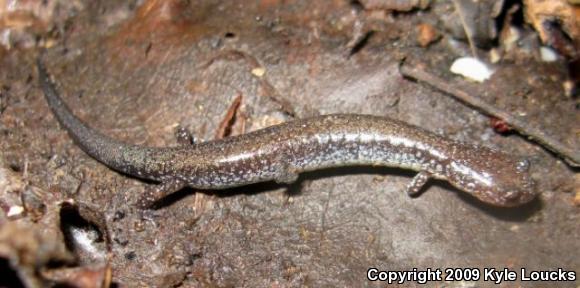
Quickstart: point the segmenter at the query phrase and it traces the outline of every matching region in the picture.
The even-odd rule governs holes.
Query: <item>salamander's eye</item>
[[[518,163],[516,165],[516,170],[521,173],[526,172],[529,170],[530,164],[528,160],[526,159],[525,159],[518,161]]]

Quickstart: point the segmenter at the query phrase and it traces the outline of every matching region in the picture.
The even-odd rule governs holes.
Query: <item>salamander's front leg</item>
[[[176,179],[170,179],[170,180],[160,183],[162,184],[148,186],[144,193],[140,198],[137,203],[138,208],[147,209],[151,207],[154,203],[170,194],[171,194],[185,187],[186,186],[183,181]]]
[[[188,130],[184,127],[179,127],[175,132],[175,136],[179,145],[184,146],[190,146],[195,144],[195,138],[193,134]]]
[[[423,187],[432,176],[433,175],[429,172],[425,171],[420,171],[411,181],[406,188],[406,193],[410,196],[415,196],[420,192]]]

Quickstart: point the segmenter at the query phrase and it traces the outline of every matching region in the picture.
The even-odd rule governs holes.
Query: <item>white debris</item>
[[[257,67],[259,68],[255,68],[251,70],[251,73],[256,76],[258,77],[262,77],[265,74],[266,70],[262,67]]]
[[[544,46],[540,47],[540,53],[542,61],[547,62],[553,62],[558,60],[558,54],[552,49],[549,47]]]
[[[450,69],[451,72],[456,74],[461,75],[469,79],[479,82],[483,82],[489,79],[494,72],[493,69],[489,68],[485,63],[476,58],[470,57],[462,57],[455,60],[451,66]]]
[[[10,218],[15,217],[21,215],[24,211],[24,207],[17,205],[13,205],[15,206],[11,206],[8,211],[6,216]]]
[[[100,251],[96,244],[96,240],[98,236],[96,232],[91,230],[86,230],[78,228],[72,228],[71,231],[72,236],[76,242],[77,245],[84,251],[94,257],[98,259],[103,259],[106,255]]]

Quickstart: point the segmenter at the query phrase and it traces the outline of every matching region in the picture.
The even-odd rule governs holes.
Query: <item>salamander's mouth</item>
[[[473,193],[473,195],[480,199],[482,201],[494,206],[503,207],[514,207],[523,205],[533,200],[537,195],[533,185],[526,185],[523,190],[519,188],[513,189],[491,190]]]
[[[509,191],[504,194],[502,198],[502,200],[497,204],[501,204],[499,206],[509,207],[513,207],[522,205],[527,203],[531,201],[536,197],[535,193],[531,193],[526,191]]]

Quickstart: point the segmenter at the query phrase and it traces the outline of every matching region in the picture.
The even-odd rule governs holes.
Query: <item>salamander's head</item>
[[[521,159],[515,159],[510,155],[482,147],[471,147],[467,146],[458,146],[447,168],[447,174],[449,182],[456,187],[473,195],[482,201],[495,206],[510,207],[521,205],[533,200],[537,194],[534,183],[530,176],[529,169],[530,164],[527,160]]]

